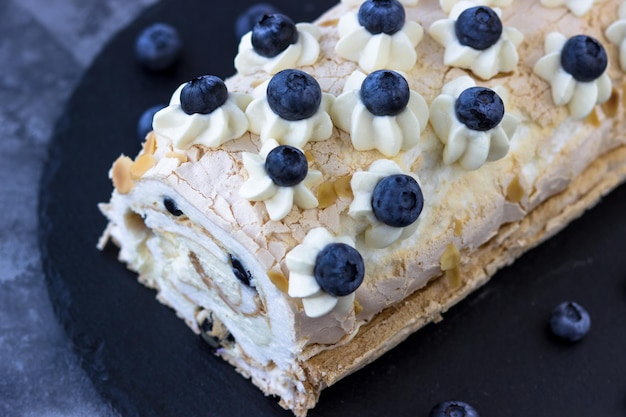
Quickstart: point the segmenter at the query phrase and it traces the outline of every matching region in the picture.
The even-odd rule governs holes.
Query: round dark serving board
[[[156,301],[154,292],[137,283],[135,275],[116,260],[117,250],[111,244],[101,253],[95,245],[106,223],[95,205],[108,200],[112,187],[106,173],[119,153],[135,155],[141,146],[136,136],[136,121],[143,110],[155,104],[166,103],[176,86],[200,74],[232,75],[237,42],[234,35],[234,18],[253,1],[171,1],[160,2],[115,38],[101,53],[74,93],[57,128],[41,184],[40,203],[41,247],[50,296],[56,311],[96,389],[124,416],[192,417],[197,416],[290,416],[272,398],[268,398],[227,364],[211,354],[211,349],[168,308]],[[626,258],[624,254],[626,187],[621,187],[557,236],[523,256],[516,264],[499,272],[490,283],[449,311],[440,324],[427,326],[374,363],[323,392],[320,403],[309,416],[426,416],[433,404],[456,398],[473,404],[483,416],[626,416]],[[164,74],[146,72],[134,63],[133,39],[145,26],[156,21],[168,22],[179,29],[186,49],[179,66]],[[593,328],[584,340],[572,345],[559,342],[547,331],[547,319],[553,307],[563,300],[576,300],[589,310]],[[311,21],[334,3],[330,1],[289,2],[285,0],[273,3],[296,21]]]

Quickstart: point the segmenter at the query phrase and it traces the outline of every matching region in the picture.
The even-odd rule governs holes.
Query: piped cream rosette
[[[476,5],[482,5],[492,7],[506,7],[511,5],[513,0],[477,0],[473,2]],[[444,12],[449,13],[456,4],[464,0],[439,0],[439,4]]]
[[[589,11],[593,5],[594,0],[541,0],[541,4],[545,7],[550,8],[565,7],[575,15],[580,17]]]
[[[606,37],[619,48],[619,52],[620,66],[622,71],[626,71],[626,2],[623,2],[619,8],[619,19],[617,20],[608,27],[606,31]]]

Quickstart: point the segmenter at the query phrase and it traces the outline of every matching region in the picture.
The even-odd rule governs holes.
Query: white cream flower
[[[442,93],[431,103],[430,112],[430,122],[439,138],[444,145],[443,162],[449,165],[458,161],[465,170],[476,170],[488,161],[493,161],[503,158],[508,152],[510,139],[514,134],[519,123],[517,118],[505,112],[501,121],[498,125],[487,131],[470,130],[465,124],[458,120],[455,110],[456,100],[460,94],[468,88],[475,87],[475,82],[469,76],[463,76],[455,79],[443,86]],[[496,92],[502,99],[506,107],[506,91],[502,88],[496,88]]]
[[[606,71],[595,80],[586,82],[577,81],[573,76],[562,68],[561,61],[561,52],[568,39],[560,33],[554,32],[547,35],[545,42],[545,55],[535,64],[534,71],[538,76],[550,83],[553,101],[558,106],[568,105],[569,111],[572,117],[580,119],[587,116],[597,104],[602,103],[609,99],[611,92],[611,81]]]
[[[324,291],[316,279],[314,272],[318,255],[327,245],[335,243],[344,244],[354,248],[354,242],[349,236],[335,237],[323,227],[310,230],[302,243],[291,250],[286,256],[286,264],[289,270],[289,282],[288,295],[295,298],[301,298],[306,316],[314,318],[321,317],[331,312],[346,315],[352,311],[354,303],[354,292],[343,296],[335,296]]]
[[[588,12],[591,8],[595,0],[541,0],[541,4],[545,7],[550,8],[554,8],[564,6],[568,8],[573,14],[579,17],[583,15]]]
[[[516,68],[519,58],[516,48],[523,42],[523,34],[517,29],[510,27],[503,27],[500,39],[484,50],[479,50],[461,44],[456,36],[455,25],[456,21],[460,14],[467,9],[477,5],[469,1],[462,1],[453,6],[448,18],[436,21],[430,26],[429,33],[437,42],[445,48],[444,57],[444,65],[471,70],[478,77],[487,80],[502,72],[511,72]],[[494,12],[500,17],[501,13],[500,9],[494,8]]]
[[[249,95],[241,93],[229,93],[226,102],[221,106],[208,114],[187,114],[182,110],[180,102],[180,94],[186,83],[178,87],[172,96],[169,105],[155,114],[153,121],[153,129],[156,135],[171,140],[174,147],[178,149],[187,149],[193,145],[198,144],[210,147],[217,147],[230,140],[241,137],[248,129],[248,120],[244,112],[246,108],[252,99]]]
[[[274,57],[265,57],[260,55],[253,49],[252,42],[252,32],[248,32],[241,38],[234,64],[238,72],[245,75],[253,74],[258,72],[263,71],[269,74],[274,74],[284,69],[312,65],[317,61],[320,51],[319,41],[320,35],[320,31],[315,25],[307,23],[297,23],[296,27],[298,34],[298,39],[296,43],[290,45],[283,51]]]
[[[614,44],[618,46],[619,50],[620,64],[622,71],[626,71],[626,2],[623,2],[619,9],[619,19],[617,20],[608,27],[605,34],[608,39]]]
[[[359,24],[357,12],[349,12],[340,18],[338,26],[339,39],[335,47],[336,53],[343,58],[357,63],[367,73],[380,69],[387,69],[403,71],[408,71],[414,66],[417,60],[416,46],[423,38],[423,27],[416,22],[407,20],[401,30],[391,35],[383,33],[373,35]]]
[[[405,239],[414,234],[419,224],[419,218],[410,225],[403,227],[394,227],[386,224],[377,219],[372,206],[372,199],[376,185],[384,178],[393,175],[401,174],[410,176],[419,183],[417,176],[411,173],[404,172],[397,164],[389,160],[381,159],[375,161],[367,171],[359,171],[354,173],[350,183],[354,194],[354,199],[349,208],[348,214],[356,220],[363,220],[369,225],[365,231],[364,236],[364,240],[367,246],[375,248],[384,248],[392,244],[397,241]]]
[[[406,108],[398,114],[393,116],[376,116],[367,109],[360,99],[360,91],[361,85],[366,76],[359,71],[355,71],[347,80],[342,94],[336,98],[331,108],[331,116],[335,125],[340,129],[350,133],[353,146],[356,150],[361,151],[376,149],[387,157],[393,157],[403,150],[409,149],[416,145],[421,133],[426,127],[429,115],[427,103],[420,94],[414,91],[410,91],[410,97]]]
[[[305,209],[313,208],[318,206],[318,201],[315,195],[309,189],[321,181],[322,175],[320,171],[308,169],[305,178],[298,184],[291,186],[278,186],[267,173],[265,164],[268,154],[280,144],[273,139],[269,139],[262,145],[259,154],[246,152],[242,153],[242,160],[248,172],[249,177],[240,189],[240,195],[250,201],[263,201],[271,220],[276,221],[280,220],[287,216],[295,203],[299,207]]]
[[[492,7],[506,7],[511,5],[513,0],[477,0],[473,2],[476,5],[482,5]],[[456,4],[464,0],[439,0],[440,6],[444,12],[449,13]]]
[[[346,5],[350,7],[354,7],[359,6],[366,0],[341,0],[341,3]],[[417,6],[419,0],[399,0],[400,3],[405,6]]]

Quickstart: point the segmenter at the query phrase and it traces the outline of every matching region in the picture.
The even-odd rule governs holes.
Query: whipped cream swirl
[[[547,35],[545,42],[545,55],[535,64],[534,71],[537,75],[551,84],[551,92],[554,103],[558,106],[567,105],[571,116],[578,119],[586,117],[597,104],[607,101],[610,97],[612,85],[606,71],[599,77],[592,81],[578,81],[561,67],[561,53],[567,39],[562,33],[554,32]]]
[[[510,146],[509,142],[517,129],[519,122],[517,118],[505,112],[502,120],[498,125],[488,131],[479,131],[470,129],[457,118],[455,110],[455,102],[459,95],[465,90],[476,85],[473,79],[468,76],[464,76],[454,79],[443,86],[442,92],[430,105],[430,122],[439,138],[444,145],[443,160],[445,164],[450,165],[458,161],[465,170],[476,170],[489,161],[495,161],[504,157],[507,153]],[[506,91],[502,88],[495,89],[506,104]]]
[[[276,221],[280,220],[287,216],[295,203],[299,207],[305,209],[313,208],[318,206],[318,200],[309,189],[321,181],[322,175],[320,171],[309,169],[305,178],[299,183],[293,186],[278,186],[269,176],[265,168],[265,161],[269,152],[280,145],[273,139],[269,139],[263,144],[258,155],[253,153],[246,152],[242,153],[242,160],[248,172],[249,177],[240,189],[240,195],[250,201],[263,201],[271,220]]]
[[[492,7],[506,7],[511,5],[513,0],[477,0],[473,1],[474,5],[482,5]],[[456,4],[464,0],[439,0],[440,6],[444,12],[449,13]]]
[[[619,57],[621,70],[626,72],[626,2],[623,2],[619,9],[619,19],[617,20],[608,27],[605,34],[608,39],[619,48]]]
[[[310,141],[322,141],[330,138],[333,130],[333,123],[329,114],[334,98],[331,94],[323,93],[320,106],[316,113],[308,118],[296,121],[290,121],[282,118],[272,110],[267,100],[266,94],[269,80],[256,87],[253,93],[254,100],[245,108],[249,123],[249,130],[253,133],[259,135],[262,142],[272,138],[282,145],[287,145],[302,148]]]
[[[346,5],[350,7],[356,7],[361,5],[365,0],[341,0],[341,3]],[[399,0],[400,3],[404,6],[417,6],[419,0]]]
[[[510,27],[503,27],[501,37],[496,43],[484,50],[478,50],[460,43],[456,35],[455,26],[456,20],[463,11],[477,5],[468,1],[462,1],[453,6],[448,18],[436,21],[430,26],[429,33],[437,42],[445,48],[444,57],[444,65],[471,70],[474,74],[482,79],[487,80],[502,72],[511,72],[516,68],[519,58],[516,47],[523,41],[523,34],[517,29]],[[494,12],[500,17],[501,9],[493,8]]]
[[[416,22],[406,20],[401,30],[391,35],[383,33],[373,35],[360,25],[357,13],[352,11],[342,16],[338,25],[339,39],[335,47],[336,53],[343,58],[358,63],[361,68],[368,73],[381,69],[387,69],[403,71],[408,71],[415,65],[417,58],[416,47],[423,37],[423,27]]]
[[[545,7],[550,8],[562,7],[563,6],[569,10],[575,15],[580,17],[589,11],[593,5],[594,0],[541,0],[541,4]]]
[[[248,75],[263,71],[269,74],[275,74],[284,69],[312,65],[317,61],[320,51],[319,41],[320,35],[320,31],[315,25],[307,23],[297,23],[296,28],[298,32],[298,41],[290,45],[282,52],[276,56],[270,58],[259,55],[253,48],[252,43],[252,32],[248,32],[242,37],[234,63],[236,69],[240,74]]]
[[[373,162],[368,170],[355,172],[351,180],[351,185],[354,195],[354,199],[349,208],[348,214],[356,220],[364,221],[368,226],[364,233],[364,240],[366,245],[373,248],[384,248],[400,240],[406,239],[415,233],[419,224],[419,217],[415,222],[408,226],[404,227],[394,227],[383,223],[376,218],[372,206],[372,199],[374,190],[377,184],[384,178],[391,175],[402,174],[411,176],[419,183],[418,178],[412,173],[404,172],[397,164],[389,160],[381,159]]]
[[[396,116],[376,116],[367,109],[360,99],[360,87],[366,75],[359,71],[355,71],[348,79],[345,84],[343,93],[336,98],[331,108],[331,116],[336,126],[340,129],[350,133],[353,146],[356,150],[361,151],[376,149],[387,157],[396,156],[400,151],[409,149],[416,145],[421,133],[425,128],[428,122],[429,112],[427,103],[419,93],[411,90],[409,101],[406,108]]]
[[[324,228],[320,227],[309,231],[302,243],[291,250],[286,256],[286,264],[289,270],[289,280],[288,295],[295,298],[301,298],[305,313],[309,317],[314,318],[321,317],[331,312],[346,316],[354,310],[354,292],[344,296],[337,296],[324,292],[315,278],[314,271],[318,254],[328,245],[332,243],[343,243],[354,248],[355,242],[348,236],[335,237]]]
[[[208,114],[187,114],[182,110],[180,102],[180,94],[186,83],[178,87],[172,96],[169,105],[155,114],[153,121],[153,129],[156,135],[170,140],[174,148],[185,150],[196,144],[211,147],[217,147],[230,140],[241,137],[248,129],[248,120],[244,112],[253,97],[242,93],[228,93],[228,98],[223,105]]]

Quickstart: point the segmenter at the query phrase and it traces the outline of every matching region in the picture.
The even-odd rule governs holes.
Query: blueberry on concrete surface
[[[155,23],[142,31],[137,38],[135,42],[135,54],[140,64],[146,68],[155,71],[165,70],[171,67],[179,59],[182,49],[182,42],[176,29],[170,25],[163,23]]]
[[[295,23],[288,17],[282,14],[271,14],[269,15],[264,15],[259,22],[255,24],[252,30],[251,40],[254,51],[261,56],[271,58],[276,56],[285,50],[290,45],[298,42],[298,32]]]
[[[237,39],[241,38],[242,36],[251,31],[256,24],[266,15],[270,15],[280,13],[278,9],[271,5],[266,3],[259,3],[249,7],[239,14],[235,23],[235,32]]]
[[[589,314],[579,303],[567,301],[560,304],[554,309],[551,315],[549,324],[552,331],[555,335],[565,340],[573,342],[580,340],[587,334],[590,329],[591,322]]]
[[[405,12],[404,8],[400,2],[396,0],[367,0],[361,6],[358,12],[358,18],[359,24],[363,27],[370,33],[374,35],[382,33],[392,35],[401,30],[405,22]]]
[[[168,197],[164,197],[163,202],[163,203],[165,207],[169,213],[176,217],[178,217],[184,214],[178,207],[175,201],[172,199]]]
[[[428,415],[428,417],[479,417],[479,415],[475,408],[468,404],[464,402],[460,401],[445,401],[434,406]]]
[[[458,120],[472,130],[481,131],[487,131],[495,127],[502,121],[505,111],[504,104],[502,100],[496,92],[490,89],[482,87],[470,87],[462,92],[457,99],[455,103],[455,112]]]
[[[150,107],[144,111],[141,115],[138,120],[137,127],[137,134],[140,140],[140,141],[144,141],[147,135],[152,129],[152,125],[154,116],[157,112],[166,107],[167,106],[162,104]]]
[[[562,49],[561,56],[561,65],[563,69],[574,77],[577,81],[586,82],[593,81],[602,75],[608,64],[608,60],[605,48],[595,39],[586,35],[577,35],[567,40]]]
[[[306,119],[314,115],[317,111],[321,103],[322,95],[321,89],[317,81],[311,76],[303,71],[292,69],[286,69],[273,76],[268,85],[267,90],[267,97],[268,103],[272,111],[283,119],[291,121],[296,121]]]
[[[265,169],[268,175],[276,185],[281,186],[288,187],[296,185],[303,181],[308,172],[308,164],[305,156],[303,152],[297,148],[286,145],[281,145],[270,151],[266,158],[265,165]]]
[[[236,278],[245,285],[249,287],[254,286],[252,280],[252,274],[244,267],[242,263],[238,258],[231,254],[229,256],[233,273]]]
[[[212,75],[205,75],[196,78],[188,82],[183,88],[180,95],[180,101],[182,110],[187,114],[209,114],[224,104],[228,97],[228,91],[226,86],[220,78]]]
[[[372,207],[375,217],[384,224],[394,227],[405,227],[410,225],[415,222],[421,213],[424,204],[423,195],[420,187],[416,180],[410,176],[402,174],[398,174],[388,176],[382,179],[375,187],[372,194]]]
[[[409,102],[410,94],[409,86],[405,78],[396,72],[389,70],[379,70],[373,72],[366,77],[361,86],[360,93],[361,100],[369,112],[377,116],[393,116],[398,114],[404,110]]]
[[[495,44],[500,38],[503,28],[501,20],[495,12],[491,8],[483,6],[479,6],[466,9],[460,14],[455,23],[455,32],[459,43],[477,50],[484,50]]]
[[[363,260],[359,252],[349,245],[342,243],[332,243],[325,246],[317,255],[314,270],[314,276],[321,289],[329,294],[336,296],[345,296],[350,294],[356,290],[362,283],[364,276],[364,265]]]

